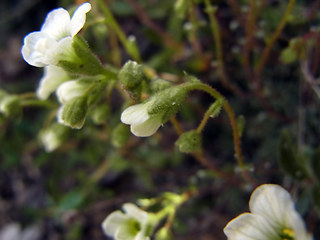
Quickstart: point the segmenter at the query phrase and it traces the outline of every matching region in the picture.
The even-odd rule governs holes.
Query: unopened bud
[[[176,142],[175,144],[176,144],[181,152],[188,153],[196,152],[201,150],[201,137],[200,133],[196,132],[195,130],[191,130],[191,131],[183,133]]]
[[[91,116],[93,120],[96,124],[101,124],[106,123],[108,117],[110,112],[110,108],[109,106],[105,104],[100,104],[102,105],[97,106],[92,112]]]
[[[82,128],[86,118],[88,108],[87,99],[86,97],[76,97],[71,100],[61,107],[58,113],[58,121],[63,124],[72,128],[78,129]]]
[[[176,86],[178,87],[175,87],[169,88],[159,92],[156,94],[150,99],[150,103],[148,107],[148,114],[152,115],[153,114],[160,114],[161,112],[162,118],[162,122],[165,122],[172,117],[172,115],[176,113],[180,108],[182,103],[185,99],[187,95],[187,92],[184,87]]]
[[[112,144],[116,147],[121,147],[126,144],[129,138],[130,134],[130,130],[129,126],[121,123],[117,125],[112,132],[111,139]]]
[[[18,96],[14,95],[7,94],[3,92],[2,95],[1,97],[0,95],[0,112],[2,112],[5,116],[10,117],[16,116],[21,114],[21,109],[20,100]]]
[[[139,98],[141,94],[142,86],[143,81],[145,80],[145,76],[144,74],[142,65],[138,64],[137,62],[129,60],[124,66],[123,66],[118,75],[118,77],[125,90],[129,93],[131,97],[135,98]]]

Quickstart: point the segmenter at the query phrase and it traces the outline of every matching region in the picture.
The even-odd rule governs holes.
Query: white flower
[[[56,92],[58,98],[61,103],[64,104],[68,102],[74,98],[82,96],[88,88],[89,87],[89,83],[78,79],[79,80],[73,80],[62,83],[58,88]]]
[[[51,152],[58,148],[63,142],[64,140],[68,129],[64,126],[59,124],[59,123],[52,124],[52,125],[40,132],[40,140],[44,147],[47,152]]]
[[[39,86],[37,90],[37,94],[38,98],[43,99],[47,99],[51,93],[55,91],[60,84],[70,79],[68,75],[62,68],[54,66],[55,65],[49,65],[45,67],[44,68],[44,74],[42,78],[40,80]]]
[[[153,103],[150,100],[149,102],[140,104],[137,104],[129,107],[122,112],[121,117],[121,121],[126,124],[131,125],[130,129],[133,134],[139,137],[145,137],[150,136],[156,132],[161,125],[162,123],[162,114],[154,114],[152,115],[148,114],[148,106]]]
[[[227,236],[229,240],[309,240],[313,237],[307,233],[302,219],[295,209],[293,201],[289,193],[279,185],[269,184],[265,184],[255,189],[255,190],[252,194],[249,202],[249,206],[251,213],[245,213],[240,215],[228,223],[224,230],[224,232]]]
[[[116,240],[147,240],[151,239],[147,236],[148,222],[148,213],[140,209],[132,203],[127,203],[122,206],[125,213],[120,211],[116,211],[110,214],[102,223],[102,227],[106,235],[112,236]]]
[[[85,23],[86,19],[86,13],[91,10],[91,3],[85,3],[80,5],[74,13],[71,19],[68,11],[62,8],[55,9],[49,13],[40,31],[29,33],[24,39],[24,44],[21,51],[24,59],[31,65],[38,67],[43,67],[51,64],[56,65],[62,56],[69,57],[73,55],[72,42],[73,37],[81,30]]]

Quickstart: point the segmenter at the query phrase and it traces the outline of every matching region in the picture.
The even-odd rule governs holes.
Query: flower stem
[[[139,52],[137,51],[132,51],[132,47],[125,34],[115,19],[109,8],[105,2],[103,1],[105,0],[96,0],[101,9],[105,15],[105,22],[113,28],[117,35],[118,35],[119,39],[125,48],[127,52],[132,58],[138,62],[141,62],[141,58]]]
[[[47,100],[31,99],[29,100],[24,100],[21,102],[21,106],[25,107],[26,106],[36,106],[40,107],[57,108],[58,106],[58,105]]]
[[[216,99],[221,99],[222,101],[222,105],[228,116],[232,130],[233,134],[235,157],[239,166],[242,171],[242,174],[244,178],[245,179],[252,184],[255,185],[253,180],[251,178],[247,171],[246,167],[244,163],[241,147],[241,142],[238,129],[237,127],[237,123],[234,112],[227,100],[226,100],[222,94],[221,94],[215,89],[206,84],[200,83],[201,82],[197,82],[193,83],[187,83],[186,86],[187,90],[201,90],[206,92]]]
[[[207,122],[211,116],[214,111],[215,111],[217,107],[215,103],[213,103],[208,109],[205,114],[201,122],[196,130],[199,133],[201,133],[203,130]],[[217,101],[219,101],[218,99]],[[222,104],[222,101],[221,102]]]
[[[259,61],[255,68],[255,72],[258,79],[259,79],[262,73],[262,71],[270,54],[271,50],[282,31],[286,24],[294,5],[296,1],[297,0],[290,0],[285,11],[284,15],[279,24],[276,30],[271,37],[271,38],[264,50],[262,54],[262,56]]]
[[[222,83],[225,87],[233,92],[238,95],[242,96],[243,94],[240,90],[230,83],[229,79],[226,73],[225,68],[223,57],[222,39],[221,38],[220,29],[217,18],[216,19],[215,13],[217,9],[211,5],[209,0],[205,0],[206,9],[207,15],[208,13],[211,29],[212,31],[215,44],[215,49],[217,56],[218,66],[221,79]]]

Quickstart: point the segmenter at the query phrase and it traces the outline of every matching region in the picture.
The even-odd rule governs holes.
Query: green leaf
[[[63,197],[58,206],[59,209],[67,210],[74,209],[78,208],[84,201],[85,199],[85,195],[75,190],[68,193]]]

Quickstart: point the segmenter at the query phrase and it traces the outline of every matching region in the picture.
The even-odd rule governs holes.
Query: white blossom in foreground
[[[40,80],[39,86],[37,90],[37,94],[38,98],[43,99],[47,99],[51,93],[53,93],[57,88],[60,84],[70,79],[68,75],[62,68],[53,65],[49,65],[45,67],[44,68],[44,74],[42,78]]]
[[[68,11],[62,8],[55,9],[48,14],[44,23],[40,31],[33,32],[27,35],[24,39],[24,44],[21,50],[23,57],[28,64],[38,67],[43,67],[50,64],[55,65],[62,59],[68,58],[72,58],[74,54],[72,46],[72,38],[81,30],[85,23],[86,19],[86,13],[91,10],[91,3],[84,3],[77,8],[71,19]]]
[[[161,126],[162,122],[162,114],[156,114],[150,115],[148,112],[148,108],[151,103],[152,105],[152,101],[150,101],[146,103],[137,104],[129,107],[122,112],[121,117],[121,121],[126,124],[131,125],[130,128],[131,132],[135,135],[139,137],[145,137],[153,135],[158,129]]]
[[[228,223],[224,230],[224,232],[227,236],[229,240],[311,240],[312,236],[307,233],[304,223],[301,217],[295,209],[293,201],[289,193],[279,185],[269,184],[265,184],[255,189],[255,190],[252,194],[249,202],[249,206],[251,213],[245,213],[240,215]]]
[[[103,221],[102,226],[103,230],[105,234],[112,237],[116,240],[147,240],[151,239],[147,236],[148,224],[148,213],[140,209],[132,203],[127,203],[123,205],[124,213],[120,211],[116,211],[112,213]]]

